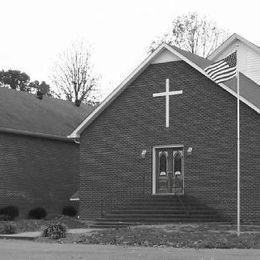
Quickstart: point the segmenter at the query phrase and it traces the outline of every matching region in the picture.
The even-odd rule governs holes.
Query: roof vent
[[[42,91],[38,90],[37,89],[37,94],[36,95],[39,100],[42,100],[43,99],[43,95]]]
[[[78,108],[80,106],[81,102],[81,100],[76,99],[75,102],[75,104]]]

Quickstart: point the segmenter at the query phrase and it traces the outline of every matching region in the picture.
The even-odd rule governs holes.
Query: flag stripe
[[[205,70],[208,74],[209,73],[212,71],[214,71],[214,70],[219,68],[226,64],[224,61],[221,61],[221,63],[207,67]]]
[[[228,66],[230,65],[226,64],[221,67],[209,73],[208,74],[212,77],[217,73],[222,71],[223,70],[230,67]]]
[[[236,72],[230,72],[230,73],[223,75],[221,75],[217,77],[214,79],[212,80],[216,81],[221,80],[223,78],[228,77],[232,77],[236,76]]]
[[[236,52],[233,53],[225,58],[217,62],[216,62],[204,69],[210,78],[218,84],[222,82],[226,81],[236,76],[237,68],[236,69],[237,63],[237,61]]]
[[[213,74],[211,78],[214,80],[219,76],[222,76],[223,73],[228,74],[231,72],[236,72],[236,68],[228,68],[223,71],[219,71],[218,73],[215,73],[214,76]]]
[[[219,61],[215,63],[214,63],[206,68],[205,69],[206,71],[217,66],[222,63],[223,63],[223,60],[221,60]]]
[[[234,78],[234,75],[231,76],[217,80],[216,81],[217,84],[224,82],[233,78]]]

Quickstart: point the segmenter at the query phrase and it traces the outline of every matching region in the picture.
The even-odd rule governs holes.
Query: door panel
[[[184,166],[183,151],[181,150],[176,150],[178,151],[173,151],[173,173],[174,177],[173,186],[172,188],[174,193],[177,194],[183,194],[184,192],[184,177],[183,179],[184,173]]]

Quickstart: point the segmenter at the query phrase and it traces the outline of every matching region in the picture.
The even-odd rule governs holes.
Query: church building
[[[167,213],[166,209],[159,207],[158,202],[167,206],[177,198],[187,213],[189,201],[196,201],[199,211],[201,205],[214,210],[226,220],[236,223],[237,203],[237,107],[236,78],[217,85],[203,70],[214,62],[224,58],[236,49],[239,42],[237,60],[240,82],[240,109],[241,215],[241,223],[257,223],[260,219],[260,71],[260,48],[235,33],[206,59],[167,44],[162,45],[155,51],[105,99],[103,103],[97,108],[70,134],[70,138],[80,140],[80,214],[82,218],[91,219],[101,218],[118,209],[130,207],[134,201],[143,201],[143,207],[156,201],[156,212],[162,219]],[[138,210],[143,210],[141,205]]]
[[[25,92],[9,89],[5,87],[0,87],[0,102],[1,106],[0,113],[0,211],[10,207],[16,207],[19,213],[19,217],[28,217],[28,213],[33,209],[41,207],[45,209],[47,214],[61,214],[64,207],[69,206],[77,207],[77,202],[70,202],[71,196],[78,190],[79,180],[79,143],[67,138],[68,134],[93,110],[93,106],[89,106],[82,104],[79,108],[70,102],[45,96],[41,100],[35,95]]]

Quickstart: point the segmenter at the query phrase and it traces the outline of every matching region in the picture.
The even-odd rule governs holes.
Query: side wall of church
[[[231,54],[237,47],[235,46],[239,43],[238,58],[238,70],[258,84],[260,84],[260,53],[254,50],[250,47],[240,41],[237,40],[232,44],[219,56],[218,56],[216,60],[219,60],[224,58]]]
[[[61,213],[64,206],[71,205],[69,201],[71,195],[77,191],[79,178],[79,145],[72,143],[25,136],[6,134],[0,133],[0,208],[8,206],[18,206],[21,217],[27,217],[29,210],[39,207],[45,208],[48,213]]]
[[[224,215],[229,216],[235,223],[236,215],[237,166],[236,127],[236,98],[198,72],[183,61],[178,61],[151,65],[85,130],[81,137],[80,154],[81,159],[80,168],[80,211],[82,217],[92,219],[100,216],[104,212],[137,198],[152,195],[152,147],[159,145],[180,144],[184,145],[185,174],[185,194],[196,197],[210,206],[220,210]],[[260,207],[259,203],[260,195],[259,179],[260,173],[260,116],[249,107],[241,103],[241,187],[242,222],[254,222],[259,221]],[[170,79],[170,90],[183,90],[183,95],[170,96],[170,127],[165,129],[165,97],[152,97],[153,93],[165,92],[165,78]],[[146,158],[141,158],[141,150],[147,150]],[[187,152],[188,146],[193,148],[192,154],[188,157]]]

